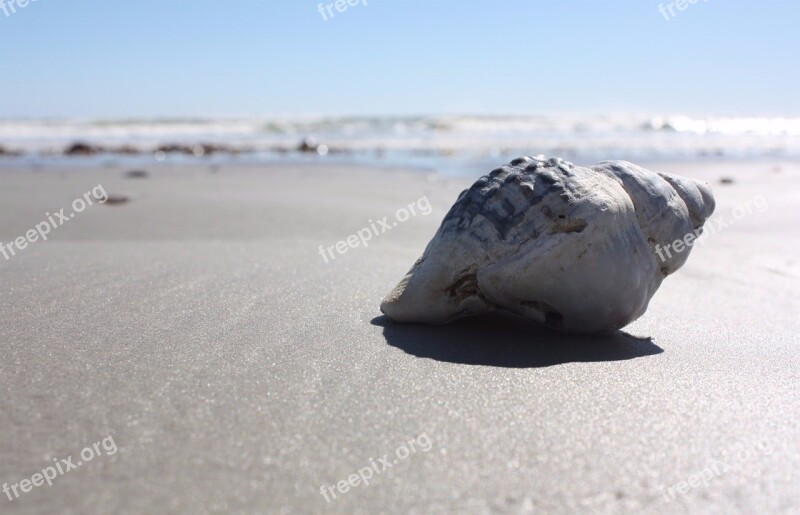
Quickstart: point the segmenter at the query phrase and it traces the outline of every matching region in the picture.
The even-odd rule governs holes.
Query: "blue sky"
[[[659,13],[657,0],[457,0],[367,0],[324,22],[316,0],[37,0],[8,17],[0,10],[0,79],[0,117],[112,117],[478,113],[565,113],[628,111],[655,113],[800,115],[800,2],[785,0],[700,0],[668,21]]]

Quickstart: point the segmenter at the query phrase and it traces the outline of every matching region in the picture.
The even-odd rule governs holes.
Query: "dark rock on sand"
[[[103,204],[110,205],[118,205],[123,204],[129,202],[129,197],[121,195],[109,195],[107,199]]]
[[[76,142],[71,145],[64,150],[64,154],[70,156],[84,156],[97,154],[100,150],[99,148],[86,143],[80,142]]]
[[[300,152],[309,153],[317,153],[318,151],[319,145],[315,139],[311,137],[307,137],[298,146],[296,150]]]
[[[209,144],[185,145],[181,144],[166,144],[157,148],[155,152],[172,153],[177,153],[199,157],[219,153],[236,153],[235,149],[226,146]]]
[[[159,146],[156,150],[156,152],[171,153],[193,154],[193,147],[187,145],[175,144],[167,144]]]
[[[321,156],[325,156],[330,152],[341,152],[341,149],[331,149],[328,145],[320,144],[312,137],[307,137],[294,149],[297,151],[303,153],[317,154]]]
[[[200,157],[201,156],[210,155],[218,153],[238,153],[235,149],[226,146],[210,144],[200,144],[193,147],[192,153],[196,156]]]
[[[18,151],[10,150],[2,146],[0,146],[0,156],[8,157],[12,157],[22,155],[22,152]]]
[[[141,170],[131,170],[131,171],[126,172],[125,177],[130,178],[146,178],[150,175],[147,171]]]
[[[736,181],[733,178],[729,177],[723,177],[719,179],[719,183],[722,184],[732,184]]]
[[[139,149],[130,145],[125,145],[116,148],[110,151],[117,154],[126,155],[137,155],[143,152]]]

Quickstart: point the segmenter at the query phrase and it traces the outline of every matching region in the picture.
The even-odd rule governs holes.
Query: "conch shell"
[[[589,168],[579,167],[558,158],[520,157],[478,179],[471,187],[461,193],[422,255],[396,287],[384,299],[380,308],[392,321],[443,324],[459,318],[499,310],[510,311],[564,332],[607,333],[623,327],[642,315],[664,278],[679,269],[687,259],[691,246],[683,246],[679,253],[669,246],[691,234],[697,236],[716,205],[708,185],[695,180],[649,170],[624,161],[605,161]]]

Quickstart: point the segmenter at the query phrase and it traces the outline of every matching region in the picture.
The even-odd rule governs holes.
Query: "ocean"
[[[100,120],[51,119],[37,120],[0,120],[0,164],[25,162],[40,164],[78,158],[91,162],[129,160],[133,162],[202,160],[259,162],[264,161],[319,160],[394,165],[413,165],[453,171],[493,166],[521,155],[557,156],[581,164],[607,159],[621,159],[643,162],[678,160],[800,159],[800,118],[760,117],[696,117],[677,115],[608,114],[602,115],[471,116],[294,117]]]

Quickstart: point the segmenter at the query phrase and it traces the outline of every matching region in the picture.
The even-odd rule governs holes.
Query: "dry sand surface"
[[[800,509],[800,386],[798,338],[800,303],[800,165],[782,163],[669,164],[657,168],[711,181],[718,202],[715,217],[728,221],[694,249],[686,267],[666,280],[644,316],[621,332],[606,338],[565,336],[506,318],[467,320],[443,327],[389,325],[377,310],[380,301],[420,254],[460,190],[473,181],[420,172],[337,166],[155,167],[146,178],[126,178],[124,168],[0,170],[0,239],[6,244],[98,184],[129,202],[92,206],[0,265],[0,483],[19,483],[68,455],[79,462],[81,449],[112,435],[118,452],[104,453],[12,501],[0,493],[1,513],[195,513],[230,511],[272,513],[575,513],[798,513]],[[425,195],[434,211],[418,215],[325,264],[317,248],[335,243]],[[343,493],[334,485],[370,466],[374,476]],[[761,194],[769,206],[734,219],[734,210]],[[431,443],[404,457],[410,439]],[[319,490],[326,484],[337,495],[328,502]]]

